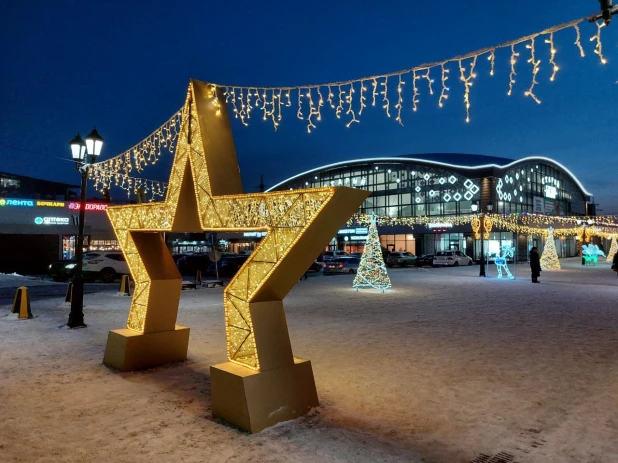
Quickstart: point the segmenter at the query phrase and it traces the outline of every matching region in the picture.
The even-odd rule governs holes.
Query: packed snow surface
[[[495,266],[488,266],[488,278],[478,278],[478,266],[440,269],[390,269],[393,288],[383,293],[373,290],[353,291],[351,275],[315,277],[299,282],[284,301],[294,355],[311,360],[321,404],[307,416],[286,422],[252,436],[212,419],[209,366],[227,361],[221,287],[182,292],[178,323],[192,328],[187,362],[137,373],[120,373],[101,365],[108,331],[125,327],[130,299],[115,296],[116,287],[85,296],[86,329],[70,330],[62,327],[69,311],[58,298],[31,303],[35,319],[24,321],[0,315],[0,462],[257,462],[469,462],[482,455],[510,454],[515,462],[618,462],[618,278],[606,263],[582,267],[580,259],[562,259],[562,271],[542,271],[541,284],[531,284],[527,265],[510,266],[517,280],[496,279]]]

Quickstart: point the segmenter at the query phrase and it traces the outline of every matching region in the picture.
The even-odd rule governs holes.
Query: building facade
[[[272,187],[269,191],[334,186],[346,186],[371,190],[371,195],[359,209],[359,213],[393,218],[426,217],[426,225],[391,225],[378,227],[383,246],[390,251],[408,250],[416,254],[431,254],[445,250],[461,250],[477,259],[480,254],[480,243],[474,240],[470,225],[456,225],[444,219],[473,213],[473,205],[485,212],[490,204],[494,213],[515,214],[538,214],[564,216],[578,216],[595,215],[593,198],[571,171],[558,162],[545,157],[529,157],[518,160],[467,154],[426,154],[420,155],[385,158],[373,158],[341,162],[320,167],[296,175]],[[529,248],[533,245],[542,246],[538,236],[519,236],[506,230],[494,229],[484,249],[490,255],[497,253],[501,245],[509,243],[516,247],[518,260],[525,260]],[[366,236],[362,227],[347,227],[341,230],[330,246],[334,248],[355,251],[361,250]],[[574,256],[577,252],[575,237],[557,239],[557,250],[562,257]]]

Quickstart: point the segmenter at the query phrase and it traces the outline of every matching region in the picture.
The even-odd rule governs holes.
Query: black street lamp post
[[[82,269],[83,267],[83,253],[84,231],[87,185],[87,181],[90,164],[94,162],[99,155],[103,144],[103,139],[95,128],[86,138],[85,143],[79,134],[70,142],[71,150],[76,169],[81,175],[80,207],[78,237],[76,247],[76,261],[71,300],[71,306],[67,325],[71,328],[78,328],[88,326],[84,323],[83,306],[84,282]]]
[[[480,260],[479,277],[486,277],[486,269],[484,251],[484,245],[485,223],[485,212],[481,210],[480,223],[480,227],[479,229],[481,237],[480,256]],[[492,212],[493,208],[493,205],[490,201],[486,206],[487,212]],[[479,204],[472,204],[472,211],[475,212],[479,209]]]

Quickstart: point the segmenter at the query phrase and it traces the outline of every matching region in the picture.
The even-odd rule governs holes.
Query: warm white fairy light
[[[376,104],[377,90],[378,83],[376,78],[373,78],[372,87],[372,106],[375,106]]]
[[[442,87],[440,95],[438,104],[441,109],[443,106],[443,100],[444,100],[448,99],[448,95],[447,93],[450,89],[446,86],[446,82],[448,79],[448,73],[451,71],[445,67],[445,63],[441,63],[441,81]]]
[[[553,32],[549,34],[549,39],[545,39],[545,43],[549,44],[550,48],[550,59],[549,61],[552,67],[552,74],[550,78],[550,81],[554,81],[556,75],[559,70],[559,65],[558,67],[555,61],[555,56],[557,52],[557,50],[555,49],[553,37],[554,36]]]
[[[286,106],[289,107],[291,106],[291,90],[289,89],[287,89],[286,93],[287,103],[286,101]]]
[[[318,96],[319,98],[318,103],[317,116],[317,120],[320,121],[321,121],[321,109],[324,104],[323,96],[321,92],[321,89],[318,85],[317,90]]]
[[[466,123],[470,122],[470,106],[471,106],[469,97],[470,89],[472,85],[472,81],[476,76],[474,70],[476,65],[477,57],[478,56],[474,56],[471,62],[470,71],[468,76],[466,78],[465,72],[466,70],[462,63],[462,60],[458,60],[461,81],[464,83],[464,103],[466,110]]]
[[[277,130],[279,123],[278,124],[275,114],[276,108],[276,104],[277,94],[276,96],[274,89],[271,93],[270,110],[267,112],[267,116],[271,118],[273,125],[274,130],[277,131]]]
[[[364,95],[367,89],[365,85],[365,81],[363,79],[361,82],[360,105],[359,115],[362,115],[363,110],[366,106],[365,102],[366,98]]]
[[[390,119],[390,102],[388,98],[388,76],[384,76],[384,81],[380,84],[383,86],[383,90],[379,93],[383,95],[383,100],[384,104],[383,107],[385,110],[386,114]]]
[[[532,73],[532,79],[531,84],[528,90],[523,94],[532,98],[537,104],[541,104],[540,100],[534,93],[534,87],[538,83],[536,79],[537,73],[539,72],[541,59],[537,60],[535,56],[535,39],[534,37],[530,39],[530,44],[526,44],[526,48],[530,49],[530,57],[527,62],[533,66]]]
[[[398,84],[397,88],[398,96],[398,100],[396,105],[397,113],[396,121],[401,125],[403,126],[401,115],[401,113],[403,105],[403,86],[405,83],[403,79],[403,74],[399,74],[398,79]]]
[[[335,104],[334,106],[333,100],[334,94],[332,93],[332,89],[330,85],[327,86],[328,91],[328,95],[327,100],[329,103],[332,109],[335,109]]]
[[[307,129],[308,133],[311,133],[311,128],[316,128],[312,121],[313,116],[318,114],[318,113],[314,106],[311,90],[312,89],[308,87],[306,96],[309,102],[309,114],[307,118]]]
[[[241,108],[239,112],[239,116],[242,124],[248,127],[248,123],[244,120],[247,116],[246,106],[245,104],[243,90],[241,87],[239,97]]]
[[[605,24],[604,22],[596,22],[597,30],[597,34],[591,37],[589,41],[596,41],[596,45],[594,53],[598,55],[601,63],[606,65],[607,61],[606,58],[603,56],[602,49],[601,31]]]
[[[509,89],[507,93],[508,97],[512,94],[513,86],[516,82],[514,78],[516,75],[515,69],[516,59],[519,55],[520,54],[515,51],[515,44],[512,44],[511,47],[510,70],[509,81]]]
[[[347,128],[349,128],[353,122],[359,123],[360,121],[356,119],[354,110],[353,109],[353,95],[355,91],[353,84],[351,82],[348,95],[346,96],[346,100],[348,104],[348,108],[346,112],[346,115],[351,115],[351,119],[346,125]]]
[[[487,58],[490,62],[491,67],[490,71],[490,75],[493,76],[494,75],[495,65],[495,49],[492,49],[489,56]]]
[[[433,82],[434,82],[430,75],[430,69],[432,68],[427,68],[425,74],[420,77],[423,78],[427,80],[428,84],[428,86],[429,94],[432,95],[434,94],[432,86]]]
[[[231,97],[230,96],[233,107],[234,117],[237,118],[239,117],[238,113],[238,109],[236,103],[236,99],[235,88],[232,88],[230,93]]]
[[[412,75],[413,91],[413,96],[412,100],[413,106],[413,111],[416,112],[418,108],[418,104],[419,102],[418,97],[420,94],[419,90],[418,92],[417,80],[419,79],[419,75],[418,77],[415,70],[414,70]]]
[[[343,94],[345,93],[342,89],[341,85],[338,85],[338,104],[336,108],[336,112],[335,113],[337,118],[339,119],[342,111],[343,109]]]
[[[576,34],[576,39],[574,43],[578,48],[580,53],[581,58],[582,57],[586,57],[585,56],[584,50],[581,43],[581,35],[579,27],[576,23],[573,27],[575,28]]]
[[[299,87],[297,92],[298,94],[297,102],[298,102],[297,118],[301,120],[304,120],[304,117],[302,113],[302,89],[300,88]]]

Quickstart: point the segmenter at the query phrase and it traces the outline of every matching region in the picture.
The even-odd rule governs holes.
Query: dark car
[[[433,261],[434,255],[432,254],[424,254],[418,257],[417,258],[415,264],[418,267],[431,266],[433,265]]]
[[[48,274],[54,281],[61,282],[65,282],[72,278],[74,274],[74,270],[77,262],[77,260],[74,259],[70,260],[66,260],[54,262],[49,265],[48,270]]]
[[[207,272],[208,268],[212,262],[207,254],[203,253],[195,253],[197,254],[192,254],[181,257],[176,261],[177,266],[182,276],[183,275],[188,275],[195,276],[198,270],[201,272]]]
[[[236,273],[245,262],[249,256],[245,255],[241,256],[223,256],[216,264],[216,268],[214,262],[210,263],[206,271],[206,273],[213,275],[216,274],[216,270],[218,267],[218,276],[226,276],[230,277],[236,274]]]
[[[323,274],[327,275],[332,274],[353,274],[357,273],[360,263],[360,258],[352,257],[341,257],[336,259],[332,259],[323,263]]]

